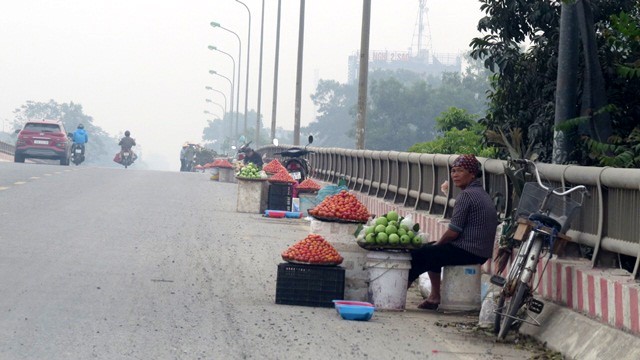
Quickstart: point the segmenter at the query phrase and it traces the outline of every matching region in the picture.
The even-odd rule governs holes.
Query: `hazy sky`
[[[241,70],[240,110],[244,111],[248,18],[246,8],[234,0],[7,0],[0,3],[0,121],[13,119],[13,110],[29,100],[45,102],[52,98],[59,103],[72,101],[83,105],[84,112],[94,118],[94,123],[114,135],[128,129],[144,148],[145,156],[165,156],[172,170],[179,167],[178,155],[180,146],[186,140],[199,142],[207,119],[213,119],[203,112],[222,113],[217,106],[205,102],[206,97],[222,103],[223,97],[204,88],[210,86],[229,93],[229,82],[207,72],[212,68],[232,79],[232,62],[227,56],[207,49],[210,44],[237,57],[237,39],[229,32],[209,26],[212,20],[234,31],[240,36],[243,48]],[[315,111],[309,97],[314,91],[318,78],[347,82],[347,57],[359,49],[362,13],[362,0],[306,0],[302,100],[302,126],[313,120]],[[427,4],[433,52],[455,53],[467,50],[471,38],[478,35],[476,26],[481,14],[476,0],[429,0]],[[419,0],[372,0],[370,50],[406,51],[411,47],[417,23]],[[277,125],[293,130],[299,15],[300,1],[282,0],[281,35]],[[261,112],[266,125],[271,124],[277,0],[266,0],[265,8],[264,45]],[[257,109],[261,4],[261,0],[244,0],[251,11],[249,109]]]

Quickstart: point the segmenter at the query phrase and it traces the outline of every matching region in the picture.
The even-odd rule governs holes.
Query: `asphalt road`
[[[535,350],[519,349],[512,343],[496,343],[491,336],[472,328],[478,316],[450,315],[414,310],[419,300],[416,291],[411,291],[406,312],[376,312],[370,322],[343,321],[333,309],[275,305],[276,268],[281,261],[280,252],[309,233],[309,225],[305,220],[267,219],[255,214],[236,213],[236,184],[211,182],[206,174],[144,171],[134,169],[111,169],[0,162],[0,333],[0,359],[328,359],[527,359],[536,354]]]

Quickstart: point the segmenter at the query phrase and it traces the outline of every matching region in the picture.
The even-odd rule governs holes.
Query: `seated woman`
[[[440,302],[441,268],[447,266],[482,264],[492,256],[494,240],[498,224],[498,216],[491,198],[483,188],[480,178],[482,174],[480,164],[474,155],[460,155],[453,163],[451,171],[451,178],[454,184],[463,191],[457,195],[452,217],[447,229],[440,239],[431,245],[425,246],[418,250],[412,251],[412,265],[409,275],[409,287],[422,273],[427,272],[432,285],[431,292],[427,299],[417,307],[424,309],[437,309]]]

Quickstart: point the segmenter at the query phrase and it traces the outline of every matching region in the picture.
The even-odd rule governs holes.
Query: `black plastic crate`
[[[288,183],[282,184],[277,184],[273,183],[269,185],[269,190],[268,192],[269,196],[292,196],[293,194],[293,185]]]
[[[300,264],[282,263],[278,265],[275,303],[280,304],[297,305],[319,307],[334,307],[332,300],[343,299],[344,295],[345,275],[345,271],[343,267],[336,266],[304,265]]]
[[[292,197],[290,196],[269,196],[267,205],[268,209],[272,210],[276,210],[291,211],[292,203]]]

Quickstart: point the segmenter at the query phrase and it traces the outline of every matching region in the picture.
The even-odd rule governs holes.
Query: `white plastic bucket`
[[[441,288],[441,300],[438,309],[444,311],[450,310],[455,311],[475,311],[481,309],[481,265],[464,265],[462,266],[445,266],[443,270]]]
[[[407,253],[399,253],[380,251],[370,251],[367,255],[367,259],[366,266],[368,270],[369,278],[369,284],[368,289],[369,301],[374,304],[376,308],[384,310],[401,310],[405,309],[409,271],[411,267],[411,254]]]

